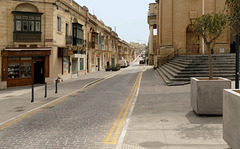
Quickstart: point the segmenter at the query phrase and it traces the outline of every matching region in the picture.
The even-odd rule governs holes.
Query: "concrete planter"
[[[216,80],[208,80],[208,78],[191,78],[191,105],[193,109],[197,114],[210,115],[222,115],[223,107],[223,89],[230,89],[231,87],[231,80],[218,77],[220,78],[216,78]]]
[[[232,149],[239,149],[240,145],[240,90],[232,90],[228,89],[223,91],[223,139],[229,144]],[[239,92],[236,92],[237,91]]]

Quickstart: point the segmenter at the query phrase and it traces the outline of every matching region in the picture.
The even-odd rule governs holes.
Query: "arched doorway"
[[[199,49],[200,45],[199,45],[200,43],[199,36],[195,34],[194,33],[191,29],[191,25],[189,25],[186,30],[186,53],[190,55],[195,55],[199,54]]]

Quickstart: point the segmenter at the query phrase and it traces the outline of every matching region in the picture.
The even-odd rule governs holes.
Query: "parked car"
[[[143,59],[139,61],[139,64],[144,64],[145,62],[145,60]]]
[[[120,67],[123,68],[127,67],[128,65],[126,60],[124,59],[120,60],[119,61]]]

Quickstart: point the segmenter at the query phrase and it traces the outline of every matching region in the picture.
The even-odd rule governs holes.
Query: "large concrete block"
[[[197,114],[212,115],[222,115],[223,107],[223,89],[231,89],[231,80],[223,78],[218,78],[215,80],[208,80],[208,78],[191,78],[191,105],[193,109]]]
[[[232,149],[239,149],[240,145],[240,90],[233,90],[227,89],[223,91],[223,139],[229,144]],[[239,92],[236,92],[237,91]]]

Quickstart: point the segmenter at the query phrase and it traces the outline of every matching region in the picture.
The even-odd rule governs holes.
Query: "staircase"
[[[179,85],[189,84],[190,82],[190,78],[193,77],[208,77],[209,75],[208,57],[207,55],[201,56],[203,55],[181,55],[183,56],[178,56],[159,67],[154,70],[162,77],[166,84],[170,86]],[[213,63],[213,76],[216,77],[222,77],[227,78],[233,80],[235,79],[235,54],[215,54],[217,55],[212,55]]]

